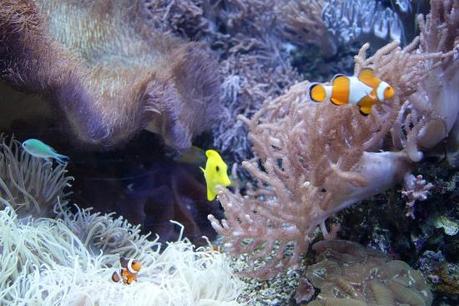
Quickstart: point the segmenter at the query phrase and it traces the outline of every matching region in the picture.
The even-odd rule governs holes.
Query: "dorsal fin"
[[[342,74],[336,74],[332,77],[331,82],[333,85],[334,80],[339,77],[343,77],[342,76],[346,77],[346,75]]]
[[[369,68],[365,68],[361,70],[358,76],[358,79],[362,82],[368,86],[369,86],[374,89],[377,88],[377,87],[381,81],[378,77],[375,76],[374,71],[373,69]]]

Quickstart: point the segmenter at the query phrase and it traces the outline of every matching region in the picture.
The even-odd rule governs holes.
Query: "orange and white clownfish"
[[[331,85],[326,85],[319,83],[312,83],[309,87],[309,95],[312,101],[317,102],[322,102],[329,99],[333,104],[338,105],[350,104],[358,106],[360,111],[363,115],[370,115],[372,108],[372,106],[378,102],[382,102],[391,99],[395,93],[393,88],[387,83],[375,76],[373,70],[369,68],[365,68],[360,72],[358,76],[347,76],[339,74],[334,77],[331,82]]]
[[[121,256],[120,261],[121,267],[120,271],[115,271],[112,275],[112,280],[115,282],[119,282],[121,281],[125,284],[130,284],[137,280],[137,275],[141,268],[141,264],[139,261],[132,259],[127,259]]]

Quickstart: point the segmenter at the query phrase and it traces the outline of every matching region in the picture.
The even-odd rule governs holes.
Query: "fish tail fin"
[[[207,197],[208,201],[213,201],[215,199],[217,194],[208,186],[207,189]]]
[[[312,101],[317,102],[323,102],[327,97],[327,93],[326,89],[324,85],[320,83],[311,83],[308,89],[309,96]]]
[[[60,154],[56,154],[56,156],[55,157],[58,162],[62,164],[67,163],[71,159],[68,156]]]

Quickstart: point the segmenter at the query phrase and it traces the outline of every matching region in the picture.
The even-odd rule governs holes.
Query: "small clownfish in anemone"
[[[382,102],[390,99],[394,96],[395,92],[391,86],[374,75],[374,71],[369,68],[364,68],[359,74],[358,76],[347,76],[339,74],[334,77],[331,82],[331,85],[326,85],[319,83],[313,83],[309,85],[309,95],[312,101],[317,102],[322,102],[329,99],[334,105],[341,105],[350,104],[359,106],[359,111],[365,116],[371,114],[372,106],[378,102]]]
[[[221,185],[226,187],[232,184],[228,176],[227,171],[227,165],[223,160],[218,152],[214,150],[207,150],[205,154],[207,158],[205,168],[199,168],[203,171],[206,182],[207,188],[207,197],[208,201],[212,201],[216,198],[217,194],[216,186]]]
[[[131,284],[135,281],[137,280],[137,275],[141,268],[141,264],[140,261],[132,259],[127,259],[121,256],[120,261],[121,267],[120,271],[115,271],[112,275],[112,281],[117,282],[121,282],[121,281],[125,284]]]
[[[69,157],[58,153],[52,147],[37,139],[28,139],[22,143],[22,147],[26,152],[35,157],[44,159],[50,162],[54,158],[58,163],[63,164],[68,162]]]

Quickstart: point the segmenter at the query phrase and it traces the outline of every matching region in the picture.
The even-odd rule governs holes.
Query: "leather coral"
[[[77,142],[100,148],[110,147],[129,140],[139,130],[146,129],[159,133],[168,144],[178,149],[190,147],[192,137],[209,127],[218,112],[219,80],[216,67],[217,63],[201,44],[184,42],[164,34],[158,33],[144,23],[142,3],[129,1],[80,1],[4,0],[0,8],[0,78],[19,90],[42,94],[55,103],[65,124],[73,133]]]

